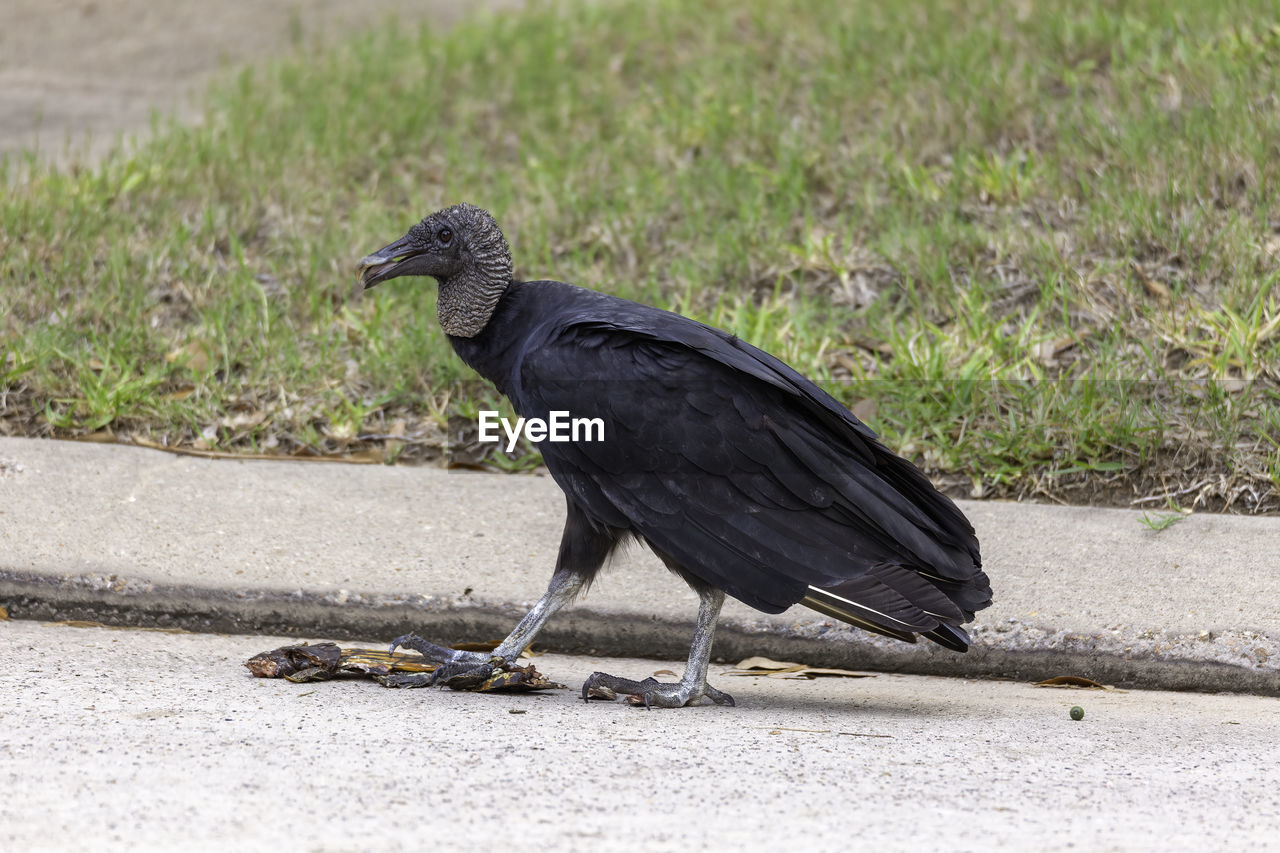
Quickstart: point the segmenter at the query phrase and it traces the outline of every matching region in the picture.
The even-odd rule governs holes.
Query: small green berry
[[[1075,721],[1083,720],[1084,715],[1084,709],[1080,706],[1072,706],[1069,712],[1070,718]]]

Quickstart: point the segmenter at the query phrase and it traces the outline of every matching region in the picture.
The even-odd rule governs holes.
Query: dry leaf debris
[[[875,675],[837,668],[811,667],[800,663],[776,661],[765,657],[753,656],[740,661],[734,668],[723,673],[732,676],[761,676],[785,679],[809,679],[823,677],[871,678]]]
[[[435,671],[438,665],[426,661],[417,652],[390,652],[378,649],[347,648],[328,642],[285,646],[253,656],[244,665],[258,678],[283,678],[296,683],[329,680],[342,675],[371,676],[385,687],[409,687],[428,686],[430,682],[417,676]],[[463,673],[443,681],[441,685],[457,690],[483,692],[565,689],[564,685],[549,681],[531,664],[522,667],[496,658],[488,671]],[[491,651],[492,644],[471,643],[462,645]],[[527,649],[522,656],[531,654]]]

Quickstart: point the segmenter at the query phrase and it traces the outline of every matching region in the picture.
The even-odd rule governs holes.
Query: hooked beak
[[[430,271],[417,271],[415,261],[423,257],[421,250],[415,247],[407,234],[404,237],[361,259],[358,265],[358,278],[364,289],[369,289],[384,281],[404,275],[421,274],[430,274]]]

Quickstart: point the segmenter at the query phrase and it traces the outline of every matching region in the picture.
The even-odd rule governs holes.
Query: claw
[[[398,648],[405,648],[418,652],[431,661],[441,663],[451,663],[457,661],[462,653],[430,642],[420,637],[415,633],[411,632],[396,638],[391,642],[389,651],[393,652]]]
[[[732,707],[736,707],[736,702],[731,695],[717,689],[708,684],[705,684],[703,690],[704,695],[709,698],[716,704]]]
[[[655,706],[667,708],[680,707],[692,704],[704,696],[712,700],[715,704],[732,706],[736,704],[731,696],[705,683],[700,686],[681,683],[672,684],[659,682],[653,676],[640,681],[613,676],[606,673],[595,672],[583,684],[581,695],[585,702],[591,698],[604,698],[608,695],[605,691],[628,695],[628,703],[638,707],[642,706],[650,710]]]

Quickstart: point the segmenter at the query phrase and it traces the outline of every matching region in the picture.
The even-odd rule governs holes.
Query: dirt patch
[[[103,156],[118,140],[146,132],[152,112],[175,113],[190,121],[198,116],[198,96],[216,73],[275,53],[393,18],[415,28],[421,21],[444,27],[479,9],[503,10],[521,6],[519,0],[311,0],[224,0],[214,5],[194,0],[6,0],[0,39],[0,156],[35,150],[41,158],[58,162],[91,162]]]

